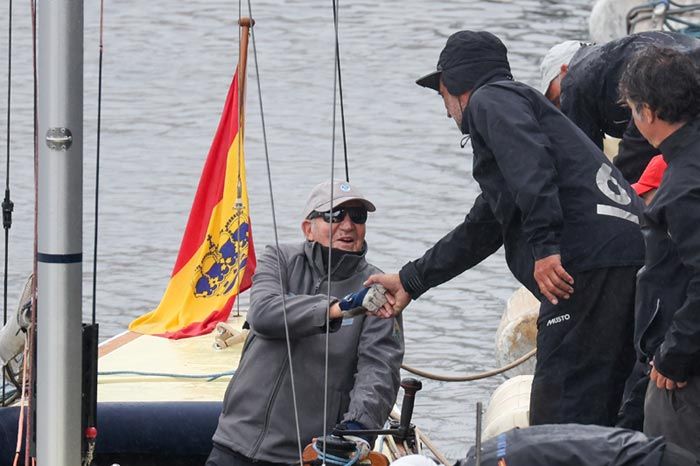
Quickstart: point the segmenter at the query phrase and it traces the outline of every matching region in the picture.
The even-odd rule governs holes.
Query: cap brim
[[[435,71],[422,77],[416,80],[416,84],[420,86],[433,89],[439,92],[439,85],[442,71]]]
[[[334,198],[333,203],[334,207],[340,206],[340,205],[350,201],[361,201],[366,208],[368,212],[373,212],[377,210],[374,204],[366,199],[360,197],[356,197],[350,196],[351,197],[346,197]],[[331,206],[330,200],[312,210],[323,212],[330,210]],[[310,212],[304,217],[308,216],[312,212]]]

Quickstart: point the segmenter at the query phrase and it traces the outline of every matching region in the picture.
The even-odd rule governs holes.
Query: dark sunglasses
[[[320,216],[327,223],[341,223],[345,218],[346,214],[349,216],[351,221],[356,224],[365,224],[367,219],[367,209],[364,207],[338,207],[330,211],[323,212],[313,211],[307,218],[311,220]]]

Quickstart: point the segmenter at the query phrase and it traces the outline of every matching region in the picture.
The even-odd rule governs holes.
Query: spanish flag
[[[129,327],[131,331],[176,339],[205,334],[212,331],[218,322],[227,320],[237,295],[249,288],[256,263],[253,245],[246,184],[243,142],[243,115],[238,73],[236,69],[227,97],[218,128],[206,160],[174,269],[165,293],[158,307],[134,320]]]

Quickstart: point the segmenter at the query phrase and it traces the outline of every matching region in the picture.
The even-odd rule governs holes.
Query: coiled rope
[[[401,367],[405,370],[419,376],[438,381],[453,382],[464,382],[480,380],[501,374],[522,364],[535,355],[537,351],[535,347],[534,349],[512,362],[500,368],[492,370],[474,374],[458,376],[454,376],[442,375],[415,368],[404,364]]]
[[[314,451],[318,454],[318,459],[322,461],[324,465],[325,464],[331,464],[337,466],[351,466],[355,464],[359,459],[359,452],[356,447],[353,457],[349,459],[336,456],[325,452],[325,441],[324,444],[324,449],[322,450],[318,448],[314,441],[313,446]]]

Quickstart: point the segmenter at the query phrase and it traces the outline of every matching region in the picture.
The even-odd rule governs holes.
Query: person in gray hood
[[[247,320],[250,330],[238,368],[227,389],[218,426],[213,437],[214,446],[206,466],[288,464],[299,463],[300,455],[286,337],[287,331],[291,344],[291,353],[301,449],[324,431],[324,391],[327,312],[329,315],[328,384],[325,428],[329,434],[338,423],[349,429],[377,429],[382,427],[395,401],[400,381],[399,372],[404,350],[401,318],[386,320],[365,314],[343,317],[343,313],[362,304],[367,292],[362,283],[378,269],[366,261],[367,245],[365,239],[367,213],[376,207],[346,181],[320,183],[312,190],[303,213],[302,230],[306,239],[303,243],[268,247],[259,259],[254,277]],[[328,260],[331,264],[329,309]],[[331,211],[331,188],[333,192],[333,207]]]

